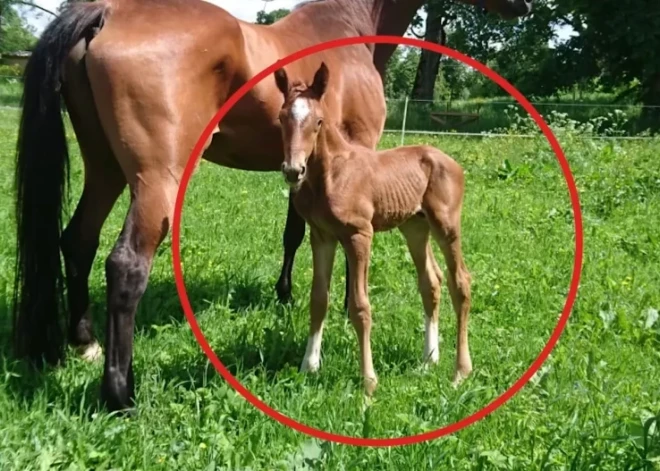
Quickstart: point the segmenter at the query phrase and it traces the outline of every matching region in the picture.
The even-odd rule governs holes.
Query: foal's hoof
[[[369,378],[364,378],[363,385],[364,383],[364,392],[367,397],[372,397],[377,387],[378,381],[376,376]]]
[[[320,358],[316,357],[312,357],[308,358],[304,358],[300,368],[300,372],[305,373],[315,373],[319,371],[320,367]]]
[[[472,367],[471,362],[467,364],[461,364],[457,365],[457,366],[452,384],[455,389],[467,378],[468,378],[472,371]]]
[[[439,362],[439,353],[437,349],[433,349],[435,350],[427,351],[425,350],[423,353],[423,363],[425,368],[433,366],[438,364]]]
[[[94,362],[100,359],[103,355],[103,351],[101,347],[96,340],[93,343],[76,347],[76,350],[81,359],[88,362]]]

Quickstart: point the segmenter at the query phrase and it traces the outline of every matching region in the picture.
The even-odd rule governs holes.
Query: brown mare
[[[101,396],[110,410],[132,407],[134,392],[132,356],[135,310],[147,286],[154,253],[169,231],[177,188],[185,163],[202,130],[230,94],[265,67],[305,46],[342,37],[379,34],[402,35],[424,0],[325,0],[306,3],[272,26],[261,26],[239,21],[226,11],[202,0],[102,0],[90,3],[73,3],[44,31],[25,70],[23,106],[17,150],[17,268],[14,298],[14,333],[16,353],[38,363],[56,364],[64,358],[66,342],[78,348],[87,359],[99,358],[102,352],[93,334],[87,282],[105,220],[126,185],[130,191],[130,207],[122,230],[105,264],[107,291],[106,351]],[[327,51],[297,62],[288,69],[293,77],[311,76],[323,60],[335,71],[326,95],[328,117],[332,117],[348,140],[374,149],[383,129],[386,113],[382,79],[393,46],[360,45]],[[283,159],[280,129],[277,117],[283,98],[272,81],[262,81],[234,107],[208,142],[203,158],[227,167],[253,171],[279,171]],[[61,108],[65,103],[83,156],[85,175],[84,190],[74,213],[64,231],[62,209],[68,175],[68,154]],[[285,256],[278,288],[281,298],[289,297],[292,259],[304,236],[304,221],[289,204],[284,240]],[[522,16],[531,11],[531,0],[460,0],[487,8],[507,19]],[[60,250],[66,267],[62,274]]]
[[[398,228],[404,236],[416,269],[426,320],[424,359],[428,364],[438,363],[438,313],[442,273],[435,260],[429,239],[431,234],[441,248],[448,267],[448,287],[458,320],[457,354],[454,384],[458,383],[472,371],[468,342],[468,322],[470,303],[470,275],[464,263],[461,248],[461,214],[464,190],[464,175],[460,165],[440,151],[428,146],[407,146],[378,152],[362,146],[349,143],[342,135],[333,116],[326,113],[325,94],[329,84],[329,68],[322,62],[310,86],[300,82],[290,83],[286,71],[280,68],[275,75],[275,81],[285,100],[280,116],[285,156],[282,171],[293,196],[294,207],[309,225],[313,259],[313,278],[310,303],[311,319],[307,348],[301,367],[302,371],[317,371],[319,367],[323,327],[328,306],[330,282],[337,243],[341,244],[347,256],[350,276],[349,305],[350,318],[357,334],[360,352],[360,365],[366,393],[370,396],[376,387],[377,377],[373,367],[370,336],[372,322],[368,291],[368,273],[372,240],[375,233]]]

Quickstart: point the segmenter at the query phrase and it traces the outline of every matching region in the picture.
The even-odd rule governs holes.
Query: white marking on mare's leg
[[[311,111],[307,99],[301,98],[297,98],[294,102],[291,108],[291,112],[294,118],[297,122],[301,122],[305,120]]]
[[[93,362],[101,358],[103,352],[101,347],[96,340],[92,344],[85,345],[78,347],[78,353],[82,359],[89,362]]]
[[[320,366],[320,355],[322,339],[323,325],[316,333],[309,336],[305,354],[301,366],[301,372],[311,372],[313,373],[318,371]]]
[[[424,362],[427,364],[437,364],[439,360],[439,346],[438,325],[438,321],[425,316],[425,331],[424,354]]]

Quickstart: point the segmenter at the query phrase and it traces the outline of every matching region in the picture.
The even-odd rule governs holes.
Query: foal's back
[[[462,168],[450,157],[432,146],[419,145],[415,146],[404,146],[377,152],[362,148],[352,147],[350,158],[337,160],[333,170],[335,187],[344,193],[346,203],[352,206],[359,205],[364,213],[369,213],[374,230],[379,231],[389,230],[402,224],[411,217],[422,211],[427,212],[430,206],[445,205],[450,209],[460,203],[458,195],[462,194],[463,178]]]

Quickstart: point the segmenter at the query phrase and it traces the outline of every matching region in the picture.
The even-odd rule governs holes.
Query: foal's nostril
[[[301,177],[305,175],[306,169],[307,168],[303,165],[300,170],[300,175]]]
[[[297,183],[303,175],[304,171],[304,167],[299,168],[294,166],[286,165],[282,165],[282,172],[286,180],[290,183]]]

